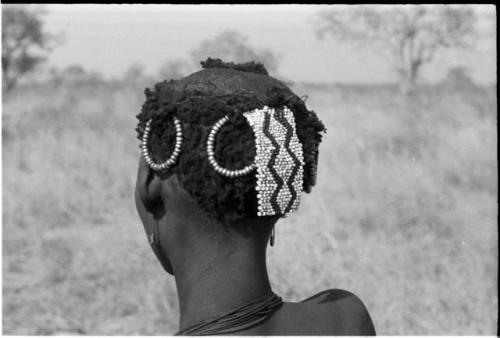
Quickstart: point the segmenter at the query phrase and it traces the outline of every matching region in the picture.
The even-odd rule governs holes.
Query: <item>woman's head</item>
[[[192,208],[187,208],[186,219],[193,215],[193,208],[198,208],[200,213],[219,227],[232,228],[247,234],[260,233],[252,224],[257,222],[273,224],[281,215],[258,217],[257,178],[255,172],[237,177],[227,177],[218,173],[210,162],[207,150],[207,142],[210,132],[221,118],[227,115],[229,119],[218,132],[215,139],[214,156],[219,165],[230,170],[240,169],[252,165],[256,156],[256,135],[244,113],[267,106],[275,109],[289,108],[297,138],[301,145],[303,158],[302,190],[309,192],[314,184],[319,143],[325,128],[314,112],[307,110],[303,101],[281,82],[269,76],[263,65],[252,63],[235,65],[217,60],[209,59],[202,63],[204,69],[177,81],[164,81],[145,91],[146,100],[138,117],[139,121],[137,129],[138,138],[142,140],[148,121],[151,121],[148,139],[148,151],[153,161],[158,163],[166,161],[175,149],[177,131],[173,119],[178,119],[182,128],[182,145],[175,165],[164,171],[154,171],[155,179],[163,185],[158,194],[166,194],[168,186],[171,199],[181,195],[183,199],[192,200]],[[163,200],[163,204],[169,204],[169,200]]]

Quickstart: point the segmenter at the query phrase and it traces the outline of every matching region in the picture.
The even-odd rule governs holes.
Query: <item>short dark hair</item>
[[[182,123],[184,139],[178,163],[165,174],[159,174],[162,178],[176,172],[181,184],[207,214],[224,224],[232,224],[242,220],[257,217],[256,176],[250,175],[234,178],[228,178],[215,173],[208,160],[206,150],[206,140],[211,129],[218,120],[228,114],[230,118],[228,124],[221,128],[216,140],[215,157],[219,164],[229,169],[240,169],[252,163],[255,156],[255,146],[253,132],[242,114],[252,109],[261,108],[265,105],[278,108],[286,105],[294,114],[297,135],[303,147],[304,161],[304,172],[303,189],[309,193],[314,183],[314,173],[317,160],[318,146],[326,129],[313,110],[307,110],[304,102],[281,82],[267,75],[267,71],[262,64],[253,62],[242,64],[226,63],[218,59],[210,59],[201,63],[204,69],[179,80],[164,81],[156,84],[153,89],[146,88],[145,93],[146,99],[137,117],[139,121],[136,131],[141,140],[147,120],[152,119],[149,146],[151,156],[155,162],[164,162],[174,149],[176,131],[173,122],[173,116],[177,117]]]

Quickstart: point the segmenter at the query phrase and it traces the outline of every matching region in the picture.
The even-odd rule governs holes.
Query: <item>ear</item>
[[[159,208],[163,209],[163,203],[161,193],[162,186],[161,181],[154,172],[147,164],[143,157],[141,156],[139,161],[139,165],[136,184],[136,199],[140,200],[135,202],[141,202],[144,207],[149,213],[156,214]]]

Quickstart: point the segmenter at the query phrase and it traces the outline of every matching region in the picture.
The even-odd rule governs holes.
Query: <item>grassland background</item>
[[[269,267],[272,286],[288,301],[297,301],[329,287],[351,290],[363,300],[372,316],[378,334],[495,335],[497,319],[497,134],[496,87],[426,86],[411,100],[401,96],[390,86],[355,86],[294,84],[295,93],[309,95],[307,105],[318,113],[329,130],[320,148],[318,185],[311,194],[303,196],[299,212],[278,223],[276,244],[269,252]],[[139,150],[134,129],[137,115],[144,98],[142,85],[64,82],[66,83],[20,88],[4,97],[2,117],[3,159],[3,334],[44,335],[68,332],[91,335],[166,335],[177,331],[178,310],[174,279],[163,272],[148,245],[133,204],[133,189]]]

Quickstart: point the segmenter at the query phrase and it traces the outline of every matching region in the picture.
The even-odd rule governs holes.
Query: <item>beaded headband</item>
[[[257,183],[256,187],[258,204],[257,216],[282,215],[296,210],[299,204],[303,183],[303,170],[304,162],[302,146],[297,135],[293,113],[288,107],[272,108],[265,106],[261,109],[254,109],[243,114],[253,131],[255,137],[256,155],[253,163],[241,169],[235,170],[229,170],[218,164],[215,158],[215,141],[217,133],[229,120],[227,114],[212,127],[207,140],[207,154],[208,160],[214,170],[219,174],[229,178],[234,178],[249,174],[256,171]],[[148,149],[148,142],[151,120],[147,122],[142,141],[142,153],[148,165],[154,170],[159,171],[166,170],[176,163],[181,149],[183,137],[181,124],[178,119],[174,118],[176,130],[176,142],[174,150],[170,157],[163,163],[156,163],[152,161]]]

